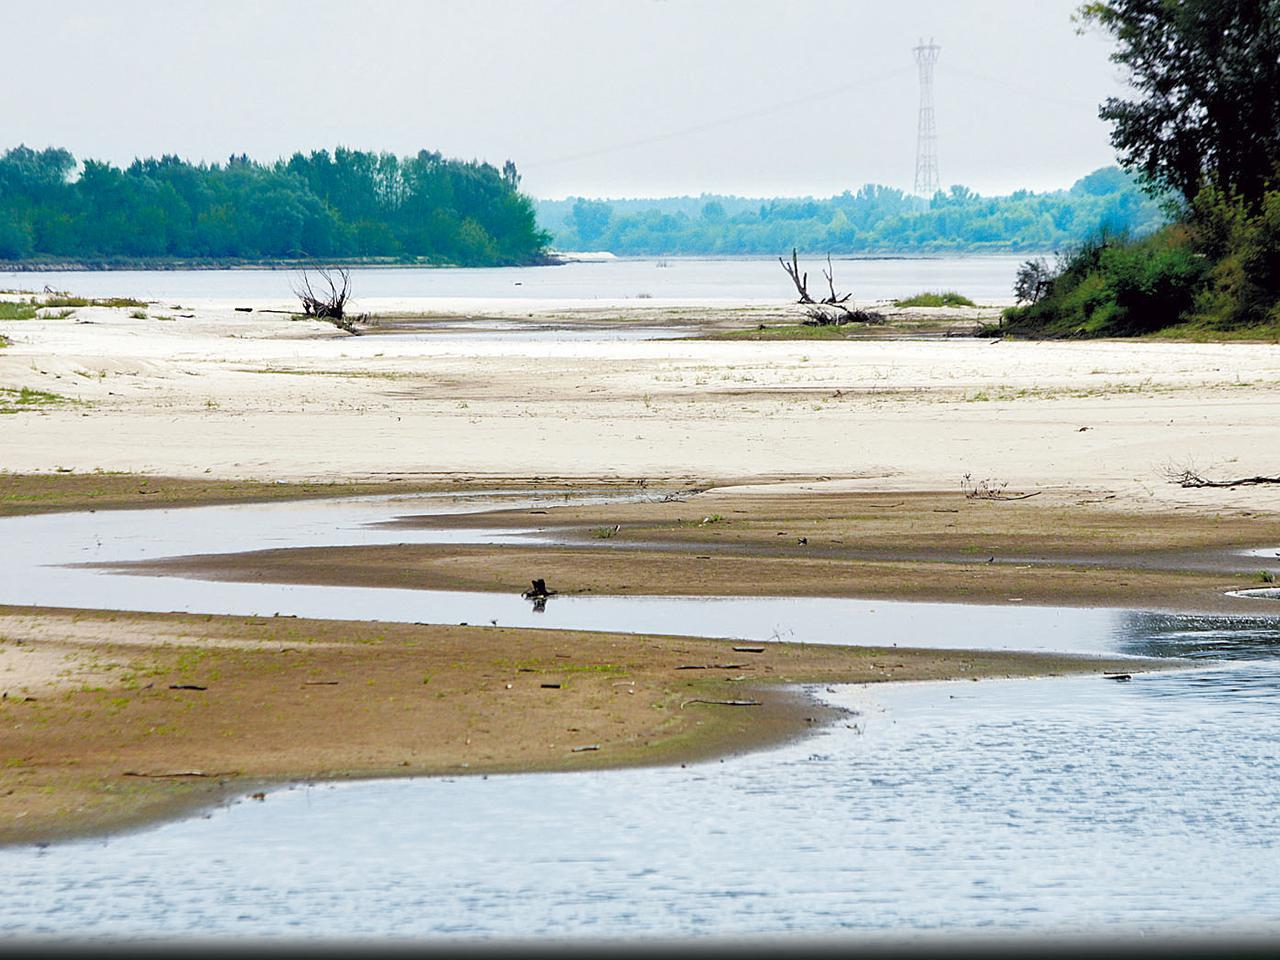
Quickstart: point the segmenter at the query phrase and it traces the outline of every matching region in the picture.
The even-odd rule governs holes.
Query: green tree
[[[581,243],[588,247],[595,247],[608,227],[613,215],[612,209],[607,202],[579,199],[573,206],[571,217],[572,224]]]
[[[1123,166],[1140,171],[1154,189],[1171,188],[1190,201],[1206,182],[1255,205],[1277,173],[1280,139],[1280,0],[1109,0],[1084,4],[1079,13],[1082,23],[1099,25],[1113,36],[1119,46],[1110,59],[1128,69],[1134,98],[1110,97],[1099,110],[1100,117],[1113,123],[1112,142]]]

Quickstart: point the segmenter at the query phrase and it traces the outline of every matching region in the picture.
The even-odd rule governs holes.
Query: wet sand
[[[1014,653],[760,643],[761,652],[737,652],[733,641],[664,636],[295,619],[168,615],[0,606],[0,754],[0,842],[25,842],[113,830],[174,815],[283,782],[339,778],[579,769],[693,761],[759,747],[801,734],[811,725],[838,719],[795,685],[1000,677],[1169,668],[1169,662]],[[752,707],[699,702],[707,700],[758,700]]]
[[[468,515],[404,517],[392,525],[421,528],[531,528],[564,541],[561,545],[399,545],[280,549],[176,558],[117,566],[127,572],[217,580],[518,593],[538,576],[565,594],[705,596],[798,596],[1125,607],[1190,612],[1268,613],[1267,601],[1226,596],[1226,591],[1259,586],[1261,570],[1280,568],[1280,560],[1240,556],[1235,550],[1280,545],[1280,515],[1241,510],[1200,514],[1125,510],[1110,499],[1054,492],[1022,500],[980,500],[957,493],[824,494],[796,490],[783,494],[728,488],[628,503],[494,511]]]

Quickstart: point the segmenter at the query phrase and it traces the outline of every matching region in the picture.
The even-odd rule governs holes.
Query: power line
[[[832,98],[856,89],[863,89],[898,77],[909,71],[909,66],[897,70],[879,74],[755,109],[672,131],[546,160],[522,164],[524,170],[541,168],[609,154],[692,135],[747,120],[755,119],[805,104]]]

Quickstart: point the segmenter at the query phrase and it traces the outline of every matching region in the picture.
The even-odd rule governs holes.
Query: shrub
[[[955,291],[925,291],[908,298],[894,301],[894,306],[901,307],[976,307],[975,302]]]
[[[21,320],[32,319],[37,316],[37,310],[35,305],[29,302],[0,300],[0,320]]]
[[[1256,211],[1251,213],[1240,198],[1228,197],[1214,188],[1207,188],[1198,195],[1189,212],[1189,221],[1199,247],[1214,261],[1205,288],[1197,298],[1193,320],[1215,329],[1229,330],[1280,323],[1280,190],[1267,191]]]
[[[1123,236],[1099,234],[1060,260],[1057,272],[1038,301],[1004,311],[1005,327],[1012,332],[1049,336],[1120,336],[1142,334],[1176,324],[1188,314],[1204,284],[1209,264],[1192,246],[1188,229],[1176,224],[1136,241]]]

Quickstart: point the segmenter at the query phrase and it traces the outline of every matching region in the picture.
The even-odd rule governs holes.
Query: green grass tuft
[[[19,389],[9,388],[0,388],[0,414],[11,414],[30,411],[41,407],[68,404],[75,404],[80,402],[70,398],[56,394],[24,387]]]
[[[37,309],[35,305],[28,302],[0,300],[0,320],[23,320],[34,319],[37,315]]]
[[[895,307],[976,307],[977,303],[955,291],[924,291],[911,297],[894,301]]]

